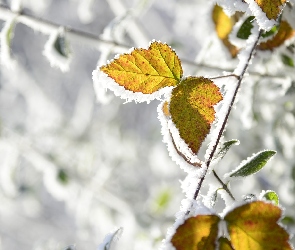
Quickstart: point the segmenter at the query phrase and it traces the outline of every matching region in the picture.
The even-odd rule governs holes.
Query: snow
[[[248,62],[250,54],[257,39],[259,32],[259,28],[256,23],[257,22],[253,22],[253,27],[251,30],[251,34],[247,40],[246,46],[238,55],[239,63],[235,70],[234,69],[234,74],[239,75],[237,76],[241,75],[245,66]],[[250,59],[249,64],[251,64],[251,60]]]
[[[222,7],[225,13],[230,16],[234,14],[237,11],[245,12],[246,11],[248,7],[246,3],[240,0],[216,0],[215,2]]]

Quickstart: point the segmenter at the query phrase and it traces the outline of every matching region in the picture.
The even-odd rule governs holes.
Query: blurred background
[[[216,35],[211,17],[213,3],[203,0],[159,0],[39,0],[7,1],[1,0],[0,25],[5,28],[7,6],[16,9],[21,3],[23,14],[39,18],[29,27],[21,22],[15,24],[11,44],[11,54],[5,54],[3,41],[1,45],[0,92],[0,250],[48,250],[63,249],[73,244],[79,249],[96,249],[106,234],[118,227],[123,227],[124,231],[116,249],[157,249],[167,230],[174,222],[174,215],[178,210],[184,196],[179,183],[187,176],[169,157],[166,147],[162,142],[161,128],[156,109],[159,101],[138,104],[127,103],[109,93],[96,96],[93,86],[92,71],[119,52],[127,51],[129,47],[147,47],[152,39],[160,40],[172,46],[183,61],[184,75],[198,75],[215,76],[234,69],[238,61],[232,58]],[[251,67],[252,73],[244,81],[236,107],[231,117],[224,139],[238,139],[241,143],[233,148],[215,169],[221,175],[238,166],[240,161],[263,149],[277,149],[278,153],[262,171],[240,183],[232,183],[231,187],[236,198],[251,193],[258,196],[262,190],[272,189],[279,194],[281,205],[285,207],[286,224],[294,233],[295,167],[294,155],[295,149],[295,97],[295,69],[286,66],[278,60],[278,55],[274,52],[263,56],[258,54]],[[45,28],[37,28],[42,20],[65,27],[84,32],[74,37],[65,35],[59,42],[66,43],[67,51],[61,53],[65,67],[50,67],[59,63],[50,60],[51,52],[45,49],[50,37]],[[106,43],[84,40],[91,35],[113,42]],[[114,46],[114,42],[123,46]]]

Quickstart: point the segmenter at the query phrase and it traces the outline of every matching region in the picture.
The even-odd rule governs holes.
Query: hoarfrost
[[[243,179],[248,176],[238,177],[231,177],[229,176],[238,170],[243,166],[251,162],[252,160],[253,159],[258,155],[266,151],[270,151],[268,150],[261,150],[263,151],[258,151],[260,152],[255,153],[251,156],[241,162],[238,166],[239,167],[237,167],[230,172],[224,175],[224,179],[225,181],[228,180],[235,179],[235,180],[239,179]],[[268,158],[268,162],[272,159],[271,157],[269,160]],[[255,173],[259,172],[261,169],[256,172]]]
[[[220,132],[223,125],[223,121],[224,121],[228,111],[228,109],[231,104],[232,97],[234,94],[236,83],[236,79],[234,78],[219,78],[221,79],[216,79],[214,80],[215,84],[221,86],[223,85],[225,90],[223,94],[223,98],[222,102],[220,102],[221,107],[219,111],[217,112],[216,113],[215,126],[210,133],[211,139],[205,154],[205,159],[207,160],[209,159],[218,139],[219,135],[219,131]],[[225,132],[225,127],[224,130]]]
[[[248,62],[250,55],[253,49],[253,47],[257,39],[259,32],[259,28],[255,21],[254,23],[253,21],[253,27],[251,31],[251,34],[247,40],[246,47],[245,49],[241,51],[238,55],[239,63],[237,67],[234,71],[234,75],[235,74],[239,76],[241,75],[245,67],[248,63],[251,64],[251,60]]]
[[[151,103],[149,102],[155,99],[161,100],[163,95],[169,91],[172,87],[165,87],[151,94],[144,94],[140,92],[135,92],[127,90],[122,86],[121,86],[115,82],[112,78],[108,77],[105,73],[99,70],[99,68],[95,70],[94,70],[92,74],[93,81],[94,83],[94,88],[96,91],[100,91],[102,89],[107,89],[111,90],[114,94],[122,99],[125,99],[127,103],[132,101],[139,102],[144,102]],[[100,97],[100,93],[96,93],[98,99]]]
[[[71,56],[64,56],[59,53],[58,52],[55,46],[56,43],[59,38],[60,37],[64,37],[65,35],[65,31],[63,27],[61,27],[50,34],[50,36],[44,47],[43,54],[49,61],[51,66],[59,68],[62,72],[65,72],[69,70],[69,65],[71,60]],[[63,46],[67,46],[65,43]]]
[[[178,150],[192,163],[201,163],[201,162],[197,157],[197,156],[192,154],[189,150],[188,146],[187,145],[180,137],[178,130],[173,123],[171,119],[166,117],[163,112],[163,106],[167,99],[164,100],[164,101],[159,104],[157,109],[158,113],[158,119],[160,120],[161,126],[161,132],[163,136],[163,142],[167,145],[168,153],[169,151],[169,156],[186,172],[193,172],[200,169],[199,167],[195,167],[190,164],[183,159],[179,154],[177,151]],[[170,94],[171,93],[167,92],[166,96]]]
[[[204,205],[202,202],[193,200],[185,199],[182,202],[182,208],[186,208],[189,204],[190,207],[192,203],[193,204],[192,209],[193,207],[192,211],[189,216],[186,216],[186,210],[182,210],[175,215],[176,219],[174,224],[167,230],[166,238],[162,241],[162,245],[160,246],[160,250],[176,250],[174,246],[172,245],[171,240],[173,236],[176,232],[177,228],[183,224],[188,218],[197,216],[198,215],[209,215],[214,214],[214,211]]]
[[[97,250],[109,250],[113,249],[110,247],[112,246],[114,242],[118,241],[123,231],[123,228],[121,227],[114,230],[105,236],[105,237],[102,243],[98,246]]]
[[[268,31],[274,26],[277,24],[277,21],[272,19],[268,19],[266,15],[262,10],[257,4],[254,0],[246,0],[246,1],[248,4],[251,11],[256,18],[258,24],[261,29]]]
[[[216,0],[215,2],[222,7],[225,13],[230,16],[232,15],[237,11],[246,12],[246,11],[248,7],[246,3],[241,0]]]

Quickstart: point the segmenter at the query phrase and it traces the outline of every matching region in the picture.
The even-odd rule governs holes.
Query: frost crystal
[[[65,72],[69,70],[69,65],[72,57],[68,56],[62,55],[63,52],[60,53],[56,47],[56,44],[59,44],[62,46],[61,50],[68,49],[66,48],[67,44],[61,44],[59,43],[63,43],[58,39],[64,38],[63,39],[65,43],[64,36],[65,36],[63,27],[60,27],[60,28],[53,32],[51,34],[48,41],[46,43],[44,49],[43,54],[49,61],[52,67],[57,67],[63,72]]]
[[[249,0],[245,1],[249,4],[249,7],[251,11],[256,18],[258,24],[261,29],[268,31],[275,25],[277,24],[276,20],[269,20],[266,15],[262,10],[257,4],[254,0]]]
[[[100,91],[102,90],[100,89],[107,89],[111,90],[114,94],[122,99],[126,99],[126,102],[130,102],[134,100],[136,102],[145,102],[149,103],[151,101],[155,99],[161,100],[163,95],[170,91],[172,87],[165,87],[151,94],[144,94],[140,92],[135,92],[127,90],[122,86],[116,83],[113,79],[109,77],[103,72],[98,69],[95,69],[92,74],[94,85],[95,90]],[[96,93],[97,97],[98,99],[100,95],[100,93]]]

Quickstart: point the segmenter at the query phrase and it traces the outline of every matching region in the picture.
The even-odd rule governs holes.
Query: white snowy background
[[[239,60],[232,59],[216,36],[211,18],[212,3],[205,0],[164,0],[160,1],[146,0],[41,0],[5,1],[0,3],[18,10],[21,3],[23,13],[57,24],[49,27],[40,27],[40,21],[36,21],[29,27],[21,22],[16,24],[11,45],[11,56],[2,42],[1,49],[0,90],[0,250],[51,250],[64,249],[70,245],[76,245],[77,249],[97,249],[107,233],[119,227],[123,227],[123,232],[116,249],[157,249],[164,238],[167,230],[174,222],[174,214],[179,211],[181,201],[184,197],[180,181],[185,178],[185,173],[170,159],[165,145],[162,141],[161,126],[157,116],[158,101],[137,104],[127,103],[109,93],[102,93],[98,101],[93,86],[92,71],[119,52],[127,51],[129,47],[147,47],[151,39],[160,40],[172,46],[183,61],[184,75],[198,75],[211,76],[222,75],[224,70],[234,70]],[[237,167],[242,160],[263,149],[278,150],[277,155],[256,175],[230,185],[233,193],[239,200],[244,195],[251,193],[258,196],[262,190],[272,189],[278,193],[281,205],[286,208],[285,214],[294,216],[295,189],[294,185],[295,171],[294,155],[295,151],[295,69],[283,65],[277,52],[259,55],[250,68],[252,73],[245,79],[239,95],[239,102],[231,115],[224,139],[236,139],[241,140],[215,168],[220,176]],[[64,30],[58,26],[67,27],[125,45],[114,48],[113,44],[104,44],[86,38],[84,33],[65,36],[70,45],[70,60],[57,60],[45,45],[50,44],[49,39]],[[0,18],[1,27],[5,27],[5,21],[13,21],[14,16],[7,17],[1,5]],[[221,208],[225,205],[222,200],[216,206]]]

